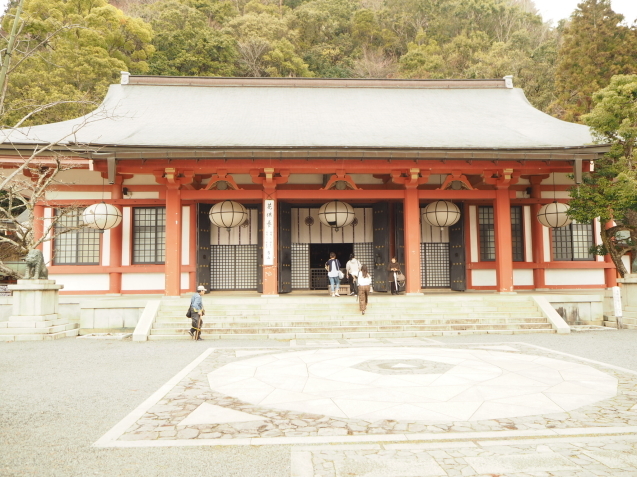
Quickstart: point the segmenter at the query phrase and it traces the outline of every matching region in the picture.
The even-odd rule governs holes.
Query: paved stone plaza
[[[0,454],[0,475],[106,475],[190,475],[307,477],[322,476],[410,477],[471,475],[484,476],[637,476],[637,364],[632,351],[637,332],[623,331],[556,336],[485,336],[433,339],[375,339],[240,343],[219,344],[184,342],[141,343],[67,339],[49,343],[7,343],[0,350],[4,365],[0,378],[3,405],[0,409],[0,444],[9,451]]]

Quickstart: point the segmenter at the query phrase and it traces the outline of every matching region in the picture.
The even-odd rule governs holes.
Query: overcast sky
[[[552,20],[556,23],[563,18],[568,18],[575,9],[581,0],[533,0],[545,21]],[[628,24],[632,24],[633,21],[637,19],[637,0],[611,0],[612,8],[618,13],[623,14],[626,18]],[[2,5],[2,12],[8,0],[0,0],[0,5]]]
[[[536,6],[540,12],[544,20],[552,20],[556,23],[563,18],[568,18],[582,0],[533,0]],[[615,12],[623,14],[629,25],[637,18],[637,0],[611,0],[611,6]]]

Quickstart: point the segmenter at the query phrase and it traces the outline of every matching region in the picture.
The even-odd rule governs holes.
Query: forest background
[[[87,113],[101,101],[109,84],[118,82],[120,71],[151,75],[320,77],[343,78],[497,78],[513,74],[516,87],[522,87],[533,106],[562,119],[576,121],[591,109],[592,93],[608,85],[613,75],[637,73],[637,26],[612,11],[610,0],[584,0],[568,19],[555,24],[543,21],[532,0],[110,0],[25,0],[16,49],[13,55],[2,115],[2,125],[11,125],[39,105],[65,101],[28,119],[31,124],[61,121]],[[9,3],[2,22],[3,48],[12,25],[17,0]]]

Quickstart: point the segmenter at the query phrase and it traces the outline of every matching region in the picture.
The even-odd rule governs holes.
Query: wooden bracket
[[[350,176],[346,174],[344,170],[337,170],[335,174],[331,176],[324,188],[319,190],[328,190],[335,187],[336,183],[340,181],[345,182],[347,186],[351,189],[355,190],[359,189]]]
[[[461,183],[463,188],[467,190],[473,190],[474,188],[470,183],[465,175],[460,171],[456,170],[451,172],[451,174],[447,175],[446,179],[438,190],[445,190],[451,187],[452,183],[456,181]]]
[[[265,192],[268,193],[273,193],[276,189],[277,185],[287,183],[290,174],[289,170],[282,170],[277,173],[274,168],[264,168],[262,173],[259,169],[254,169],[250,170],[250,173],[253,183],[262,185]]]
[[[490,185],[494,185],[498,189],[506,189],[518,182],[520,176],[520,172],[516,172],[512,169],[501,169],[499,170],[484,170],[482,173],[483,182]]]
[[[224,169],[218,169],[214,175],[213,175],[208,183],[205,188],[205,190],[210,190],[219,182],[225,182],[234,190],[242,190],[235,181],[231,175],[228,175],[228,171]]]
[[[193,183],[195,174],[193,170],[188,170],[180,171],[175,168],[166,168],[163,170],[154,170],[153,174],[157,183],[166,185],[167,189],[179,189],[183,186],[189,185]]]
[[[419,185],[427,183],[430,175],[430,171],[424,172],[417,168],[412,168],[408,171],[404,171],[398,170],[391,171],[392,182],[396,184],[402,184],[407,189],[416,189]]]

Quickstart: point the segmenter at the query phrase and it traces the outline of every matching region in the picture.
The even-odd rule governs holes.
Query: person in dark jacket
[[[388,266],[388,281],[390,284],[391,295],[398,294],[398,285],[397,276],[400,272],[399,263],[398,265],[396,257],[392,257],[390,262]]]
[[[340,296],[338,292],[340,287],[340,271],[341,265],[334,252],[330,252],[330,258],[326,264],[326,268],[328,273],[328,277],[330,284],[330,292],[331,296],[336,297]]]

